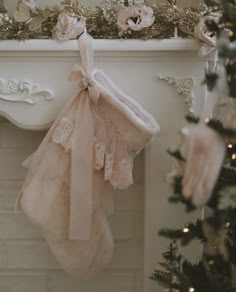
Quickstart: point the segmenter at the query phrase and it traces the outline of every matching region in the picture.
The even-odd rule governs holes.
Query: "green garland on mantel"
[[[201,16],[200,12],[190,8],[180,8],[174,5],[171,0],[163,4],[149,8],[145,5],[144,0],[105,0],[104,7],[99,7],[93,8],[81,5],[79,0],[65,0],[59,5],[51,7],[41,8],[35,5],[34,0],[19,0],[14,16],[11,17],[7,14],[0,14],[0,40],[11,40],[15,39],[19,40],[34,39],[50,39],[55,38],[53,32],[58,20],[58,16],[63,13],[78,20],[82,17],[86,17],[87,31],[96,39],[117,39],[121,38],[130,39],[161,39],[173,37],[175,26],[178,30],[179,36],[184,37],[194,36],[194,28],[198,23]],[[122,8],[127,8],[131,9],[135,7],[138,8],[141,15],[130,16],[130,21],[136,25],[142,23],[142,9],[149,9],[148,11],[152,13],[152,24],[147,25],[147,18],[144,22],[143,29],[133,29],[131,28],[123,29],[117,24],[118,14],[118,10]]]

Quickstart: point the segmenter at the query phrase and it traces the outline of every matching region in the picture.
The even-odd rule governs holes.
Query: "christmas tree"
[[[209,64],[205,74],[206,96],[203,112],[200,117],[192,116],[187,116],[187,124],[180,132],[181,138],[179,144],[169,149],[169,153],[174,159],[174,164],[171,172],[167,177],[167,181],[173,189],[174,194],[168,200],[173,203],[184,203],[188,212],[200,208],[208,208],[204,218],[187,224],[179,229],[164,229],[160,231],[160,235],[170,239],[171,243],[168,251],[163,254],[164,260],[150,278],[157,281],[170,291],[187,292],[231,292],[236,291],[236,0],[206,0],[208,17],[206,15],[197,30],[200,37],[206,45],[204,49],[211,53],[215,50],[216,61]],[[179,246],[187,246],[196,238],[203,247],[203,251],[201,257],[197,263],[190,262],[179,253]]]

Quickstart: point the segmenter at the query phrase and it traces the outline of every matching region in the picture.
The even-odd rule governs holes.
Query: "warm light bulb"
[[[225,227],[228,228],[231,226],[230,222],[226,222]]]
[[[224,23],[225,27],[232,27],[232,23],[230,22],[226,22]]]
[[[183,231],[184,233],[188,233],[190,231],[189,228],[184,228]]]
[[[228,144],[228,148],[231,148],[229,149],[233,148],[233,145],[232,144]]]
[[[236,154],[233,154],[232,157],[233,160],[236,160]]]
[[[209,118],[205,118],[205,123],[209,123],[210,119]]]
[[[192,286],[190,289],[189,287],[189,292],[194,292],[195,290]]]

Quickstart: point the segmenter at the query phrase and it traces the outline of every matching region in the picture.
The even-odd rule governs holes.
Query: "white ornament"
[[[190,200],[197,207],[202,207],[210,200],[222,166],[226,150],[225,143],[221,136],[215,131],[206,125],[204,124],[190,124],[181,130],[182,140],[179,149],[184,159],[185,159],[182,184],[182,192],[184,197]]]

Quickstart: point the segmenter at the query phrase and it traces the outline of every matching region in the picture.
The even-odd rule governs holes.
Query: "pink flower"
[[[216,50],[216,35],[208,31],[207,27],[205,23],[207,21],[216,21],[216,23],[219,19],[216,17],[208,16],[206,17],[201,19],[197,26],[195,28],[194,34],[196,39],[200,40],[200,41],[202,44],[202,46],[200,50],[200,55],[202,56],[206,56],[210,54],[214,51]]]
[[[118,26],[121,30],[126,31],[130,29],[134,31],[138,31],[150,26],[154,23],[155,17],[153,16],[153,12],[152,8],[145,6],[141,7],[135,6],[130,6],[128,7],[123,7],[119,9],[118,14],[118,18],[117,22]]]
[[[64,41],[77,38],[85,29],[86,21],[87,20],[83,17],[82,16],[79,22],[77,18],[70,16],[64,12],[62,12],[58,17],[58,21],[56,25],[53,29],[53,38],[58,39],[56,40]]]
[[[216,45],[216,36],[210,32],[209,32],[205,23],[207,21],[216,20],[216,18],[207,16],[209,17],[202,18],[198,24],[195,29],[195,37],[199,39],[200,41],[209,46],[211,46],[215,47]]]

